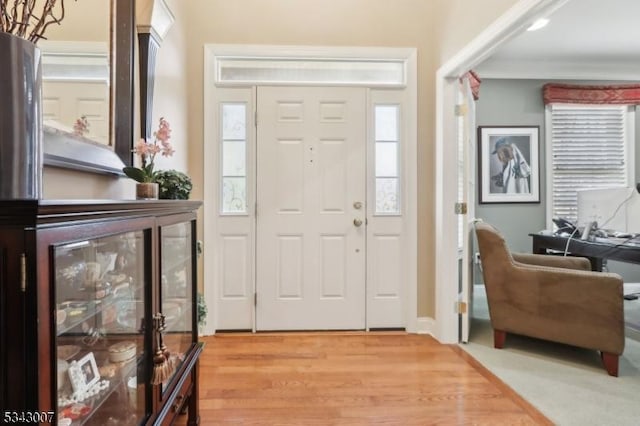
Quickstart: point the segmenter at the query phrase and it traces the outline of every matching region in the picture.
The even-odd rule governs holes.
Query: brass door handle
[[[363,224],[363,221],[360,219],[357,218],[353,220],[353,222],[354,226],[359,227]]]

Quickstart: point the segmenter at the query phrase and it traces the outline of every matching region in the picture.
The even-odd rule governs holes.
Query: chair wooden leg
[[[601,357],[604,367],[609,375],[617,377],[618,373],[619,355],[617,355],[605,352],[601,352]]]
[[[506,333],[505,331],[497,330],[494,329],[494,348],[501,349],[503,348],[506,338]]]

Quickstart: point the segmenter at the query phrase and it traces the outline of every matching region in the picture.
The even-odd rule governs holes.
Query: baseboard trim
[[[416,334],[427,334],[435,337],[436,323],[435,319],[428,317],[418,317],[416,323]]]

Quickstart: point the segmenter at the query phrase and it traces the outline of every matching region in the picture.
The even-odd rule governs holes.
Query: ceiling
[[[525,32],[506,42],[488,59],[474,68],[481,78],[541,78],[574,79],[631,80],[640,81],[640,0],[570,0],[548,17],[550,21],[547,26],[537,31]]]

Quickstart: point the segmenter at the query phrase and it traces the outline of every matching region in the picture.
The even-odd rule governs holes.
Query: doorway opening
[[[459,156],[456,145],[444,141],[456,140],[457,131],[456,106],[458,98],[459,80],[464,74],[490,56],[501,44],[522,31],[535,19],[551,13],[569,0],[533,0],[519,2],[510,9],[441,67],[436,74],[436,216],[435,228],[442,231],[435,235],[436,277],[436,338],[443,343],[457,343],[461,334],[461,316],[463,312],[467,313],[462,320],[467,321],[465,333],[468,333],[469,310],[450,308],[452,307],[469,306],[470,289],[458,293],[458,286],[462,272],[473,268],[473,257],[468,246],[470,239],[467,231],[462,240],[467,247],[462,249],[466,255],[459,263],[457,239],[448,236],[458,235],[458,216],[455,212],[458,192]],[[465,215],[464,219],[468,225],[473,218]],[[468,279],[461,286],[470,286],[472,282]],[[468,158],[473,158],[474,150],[467,155],[463,153]],[[470,177],[463,175],[461,181],[468,181]],[[467,230],[473,230],[471,226],[467,226]],[[469,167],[461,169],[468,171]]]

